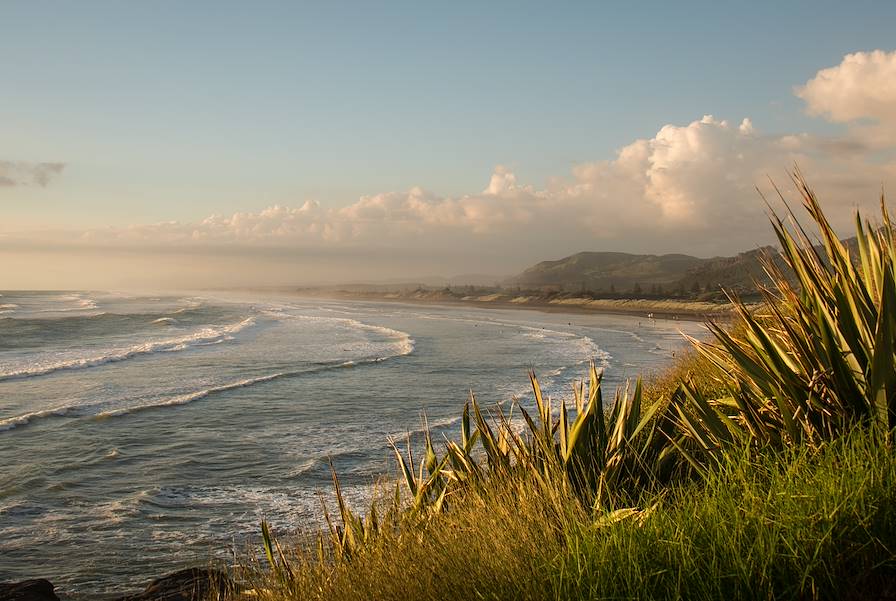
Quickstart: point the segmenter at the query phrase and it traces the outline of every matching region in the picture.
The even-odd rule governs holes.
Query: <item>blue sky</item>
[[[61,3],[5,2],[0,21],[0,161],[65,163],[64,171],[48,185],[0,188],[0,204],[7,231],[68,227],[92,228],[168,221],[195,222],[213,214],[260,211],[272,205],[299,206],[312,199],[325,208],[350,206],[362,196],[421,187],[441,197],[455,198],[484,190],[497,164],[513,172],[518,183],[542,189],[580,164],[613,159],[616,151],[638,139],[652,139],[665,124],[684,126],[707,114],[736,123],[747,116],[763,134],[804,133],[836,137],[848,126],[809,115],[792,90],[855,51],[893,50],[896,2],[691,3],[419,3],[259,3],[101,2]]]

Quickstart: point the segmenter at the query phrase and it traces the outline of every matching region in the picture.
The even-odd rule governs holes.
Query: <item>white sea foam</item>
[[[211,527],[214,522],[229,533],[254,530],[262,519],[267,520],[274,528],[301,523],[325,526],[320,510],[322,500],[326,505],[329,512],[338,512],[336,501],[328,484],[318,487],[231,485],[218,486],[190,486],[168,487],[143,491],[137,500],[138,504],[146,505],[162,512],[185,510],[211,512],[217,517],[205,527]],[[374,485],[342,483],[341,490],[344,500],[354,511],[367,506],[375,490]],[[182,544],[177,532],[159,531],[158,540]]]
[[[172,314],[179,314],[200,308],[203,304],[203,301],[200,299],[185,299],[187,303],[186,305],[177,309],[172,312]]]
[[[424,416],[421,418],[420,427],[410,430],[402,432],[394,432],[388,435],[385,439],[394,441],[400,446],[406,443],[408,437],[410,436],[412,440],[417,437],[423,435],[428,430],[432,432],[448,428],[457,424],[462,420],[462,414],[439,419],[430,419]]]
[[[0,381],[12,379],[40,376],[63,370],[83,369],[126,360],[136,356],[159,352],[184,350],[193,346],[199,346],[223,341],[231,338],[233,334],[253,325],[255,321],[254,317],[248,317],[239,322],[225,326],[207,327],[181,337],[150,341],[128,347],[110,349],[105,352],[93,355],[68,358],[61,360],[44,360],[21,367],[0,371]]]
[[[420,313],[414,313],[413,316],[420,319],[463,322],[499,328],[517,331],[521,337],[534,343],[542,341],[547,344],[551,344],[550,361],[560,360],[568,363],[549,372],[538,374],[543,391],[547,395],[564,394],[568,392],[562,389],[570,382],[565,378],[561,383],[554,380],[571,368],[580,366],[592,360],[600,371],[609,367],[612,356],[595,342],[591,337],[574,332],[554,328],[547,325],[531,325],[489,317],[479,318],[475,317]],[[529,384],[514,384],[499,387],[509,400],[518,402],[528,397],[531,392]],[[583,377],[587,374],[580,374],[576,377]]]
[[[107,409],[94,414],[97,419],[121,416],[145,410],[182,405],[219,393],[283,378],[303,375],[332,369],[349,368],[366,364],[377,363],[409,354],[414,351],[414,342],[408,333],[385,327],[370,325],[351,319],[289,315],[267,312],[271,317],[290,318],[337,322],[359,330],[374,332],[390,339],[387,349],[372,347],[369,355],[298,370],[282,371],[251,378],[246,378],[140,404]],[[203,329],[183,337],[150,342],[123,349],[118,349],[93,357],[84,357],[47,364],[31,365],[23,369],[0,372],[0,380],[38,376],[61,370],[86,368],[124,360],[138,355],[156,352],[174,352],[193,347],[219,344],[232,338],[233,334],[255,323],[254,317],[250,317],[229,326]],[[62,415],[76,411],[81,415],[98,405],[73,404],[37,411],[0,421],[0,431],[11,429],[40,418]]]
[[[34,420],[54,416],[63,416],[75,408],[75,406],[65,405],[52,408],[36,411],[5,419],[0,420],[0,431],[5,431],[13,429],[19,426],[27,425]]]
[[[395,334],[402,335],[402,339],[395,353],[387,356],[380,356],[337,362],[330,364],[299,370],[279,372],[253,378],[248,378],[171,397],[145,404],[104,411],[98,414],[96,418],[105,418],[125,415],[144,410],[187,404],[194,401],[202,399],[214,394],[245,387],[286,377],[299,376],[334,369],[354,367],[359,365],[377,363],[408,354],[413,351],[413,341],[406,333],[386,328],[380,328]],[[368,326],[374,328],[377,326]]]
[[[398,356],[410,355],[414,350],[415,342],[408,333],[390,328],[364,323],[354,319],[346,318],[328,317],[286,313],[283,309],[278,307],[266,310],[265,313],[278,318],[290,318],[299,320],[318,321],[337,323],[359,330],[376,333],[392,339],[396,345],[395,353],[377,357],[367,357],[360,360],[362,362],[369,362],[373,360],[382,360]]]
[[[542,339],[547,338],[558,338],[567,339],[581,337],[577,333],[549,328],[545,326],[533,326],[510,321],[488,318],[459,317],[446,315],[413,313],[413,317],[421,319],[444,321],[452,321],[503,327],[522,331],[524,336],[528,338]]]
[[[312,471],[317,466],[319,459],[315,458],[311,458],[299,462],[289,470],[289,476],[292,478],[296,478],[304,475]]]
[[[80,294],[71,294],[69,295],[63,295],[55,297],[50,297],[50,300],[57,301],[61,301],[67,304],[74,304],[74,306],[53,307],[49,307],[34,311],[37,313],[50,313],[92,310],[98,308],[97,301],[91,298],[87,298]]]
[[[71,307],[47,308],[30,311],[33,314],[52,314],[61,313],[84,312],[96,310],[99,307],[94,303],[90,304],[78,304],[77,306]],[[93,314],[90,316],[94,316],[98,314]]]
[[[264,376],[253,378],[249,378],[172,397],[144,405],[140,405],[105,411],[97,414],[96,418],[106,418],[124,415],[142,410],[187,404],[193,401],[207,397],[212,394],[249,386],[259,383],[274,380],[290,374],[286,373],[275,373]]]

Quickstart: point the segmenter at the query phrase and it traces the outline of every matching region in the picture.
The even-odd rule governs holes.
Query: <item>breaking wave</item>
[[[182,337],[151,341],[128,347],[111,349],[91,356],[82,356],[64,360],[32,363],[26,367],[16,368],[0,372],[0,381],[46,375],[62,370],[83,369],[126,360],[137,356],[160,352],[181,351],[191,347],[218,343],[231,338],[233,334],[253,325],[255,321],[254,317],[248,317],[239,322],[225,326],[203,328],[191,334]]]

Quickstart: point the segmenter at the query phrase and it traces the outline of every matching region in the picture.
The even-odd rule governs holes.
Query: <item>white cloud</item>
[[[896,51],[887,52],[875,50],[871,52],[859,52],[846,55],[839,65],[821,70],[803,86],[796,88],[795,93],[807,103],[807,109],[810,114],[821,116],[838,123],[860,123],[854,128],[866,140],[877,145],[892,145],[896,135]]]
[[[896,182],[896,162],[880,149],[896,150],[893,139],[882,135],[896,126],[896,53],[877,52],[848,55],[839,66],[823,70],[797,91],[811,112],[846,124],[869,118],[875,123],[859,125],[866,140],[852,136],[831,138],[800,133],[766,134],[748,118],[732,123],[708,115],[685,125],[666,124],[651,138],[636,140],[618,150],[611,159],[580,164],[540,189],[524,183],[507,167],[497,166],[483,191],[448,198],[420,188],[365,196],[345,207],[325,207],[310,201],[296,207],[273,206],[258,212],[240,212],[227,216],[215,215],[194,223],[173,222],[89,231],[78,235],[74,243],[86,245],[171,246],[202,250],[229,245],[238,248],[273,248],[286,253],[368,258],[377,252],[395,256],[441,258],[438,263],[445,272],[511,272],[537,260],[559,257],[585,249],[639,252],[684,252],[706,255],[735,253],[772,241],[756,186],[768,190],[768,175],[787,188],[786,171],[797,162],[817,190],[834,223],[848,226],[853,208],[861,205],[871,217],[882,182],[891,190]],[[875,147],[867,143],[873,129]]]
[[[786,182],[785,171],[797,161],[811,178],[836,220],[845,223],[857,202],[872,206],[879,183],[894,179],[894,165],[869,162],[851,146],[807,135],[770,136],[758,132],[748,118],[735,125],[708,115],[687,125],[665,125],[653,138],[637,140],[619,150],[613,159],[582,164],[541,190],[518,183],[516,175],[504,166],[496,167],[484,192],[446,198],[416,187],[404,192],[389,192],[364,197],[342,208],[326,208],[309,201],[296,208],[274,206],[259,212],[210,217],[197,223],[170,223],[88,232],[84,239],[91,242],[200,245],[207,243],[326,249],[393,249],[411,252],[422,247],[449,255],[458,249],[481,249],[518,257],[521,263],[540,258],[555,257],[585,249],[611,249],[662,252],[674,251],[717,254],[738,252],[769,241],[769,229],[756,186],[767,187],[767,175]]]

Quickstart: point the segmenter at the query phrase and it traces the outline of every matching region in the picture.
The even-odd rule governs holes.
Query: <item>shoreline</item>
[[[630,299],[590,299],[577,297],[552,300],[530,297],[493,294],[489,295],[460,297],[425,293],[407,296],[393,293],[375,294],[353,293],[342,291],[300,291],[290,293],[300,297],[320,299],[394,303],[398,304],[460,306],[488,309],[512,309],[536,311],[548,313],[587,314],[613,314],[672,320],[705,321],[712,319],[729,320],[733,315],[733,306],[729,303],[721,304],[697,301]]]
[[[404,303],[409,307],[417,306],[444,307],[449,310],[461,307],[479,307],[487,309],[521,309],[529,311],[538,311],[544,314],[554,313],[559,314],[615,313],[632,316],[644,316],[645,305],[656,309],[657,303],[640,303],[626,311],[609,311],[580,306],[573,303],[551,303],[543,301],[537,302],[516,303],[492,297],[488,300],[471,300],[440,298],[377,298],[378,295],[356,295],[344,294],[327,297],[339,300],[351,299],[361,302],[377,303],[389,301],[398,304]],[[63,599],[97,598],[112,601],[162,601],[155,597],[139,592],[134,588],[129,591],[123,586],[120,590],[117,585],[111,587],[116,593],[102,593],[94,595],[83,593],[74,594],[65,588],[60,588],[55,594],[51,583],[57,577],[47,574],[51,581],[16,583],[9,583],[10,588],[22,586],[28,588],[34,587],[39,590],[55,596],[46,596],[46,601],[57,599],[56,594]],[[158,581],[166,582],[171,579],[171,575],[153,580],[147,588],[159,589]],[[679,318],[690,323],[698,321],[700,317],[694,314],[682,314]],[[518,318],[522,322],[542,319],[535,315],[525,316],[519,313]],[[174,574],[188,574],[189,567],[185,567]],[[197,565],[205,568],[205,563],[194,564],[187,561],[184,566]],[[165,569],[151,570],[156,574],[163,574]],[[666,315],[658,312],[657,319],[666,319]],[[304,298],[322,298],[321,294]],[[673,328],[671,323],[661,327]],[[687,327],[687,322],[676,327]],[[189,580],[189,586],[194,586],[193,582]],[[357,305],[360,310],[364,305]],[[67,586],[63,580],[62,587]]]

